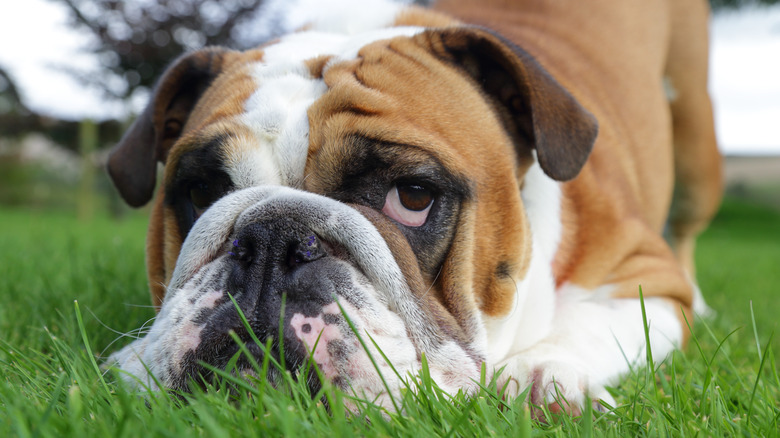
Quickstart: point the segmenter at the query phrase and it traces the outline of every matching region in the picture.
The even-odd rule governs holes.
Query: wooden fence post
[[[79,190],[77,196],[77,214],[79,219],[83,221],[90,220],[94,217],[95,205],[95,196],[94,189],[95,181],[95,167],[92,161],[94,152],[97,148],[98,138],[97,124],[93,120],[85,119],[81,121],[79,128],[79,150],[82,161],[82,166]]]

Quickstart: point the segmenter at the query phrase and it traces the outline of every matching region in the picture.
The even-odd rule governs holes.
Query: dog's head
[[[148,238],[148,273],[154,301],[163,305],[150,333],[113,356],[121,367],[142,378],[150,371],[164,385],[185,389],[188,379],[203,371],[200,362],[223,367],[238,349],[229,332],[249,341],[231,296],[260,340],[283,344],[286,366],[295,370],[311,357],[330,381],[376,395],[385,390],[367,355],[379,358],[378,346],[402,374],[418,369],[423,352],[442,387],[453,389],[474,385],[489,342],[482,318],[504,316],[512,307],[518,282],[526,275],[531,252],[530,232],[520,192],[529,169],[558,181],[577,175],[593,144],[597,130],[593,118],[526,53],[486,29],[455,25],[443,28],[395,27],[348,35],[311,30],[291,35],[260,49],[241,53],[212,47],[183,56],[162,77],[150,103],[113,152],[107,167],[125,201],[137,207],[152,199],[158,162],[164,164],[164,175],[154,204]],[[361,346],[355,332],[371,338]]]

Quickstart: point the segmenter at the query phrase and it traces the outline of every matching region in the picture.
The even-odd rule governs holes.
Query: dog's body
[[[603,388],[644,355],[645,335],[639,299],[640,285],[644,294],[653,354],[663,356],[684,341],[696,289],[693,279],[693,241],[716,210],[720,194],[720,160],[715,143],[707,85],[707,8],[704,1],[633,2],[481,1],[471,4],[442,0],[430,11],[382,3],[354,21],[327,19],[257,50],[243,53],[209,49],[183,57],[163,77],[152,102],[111,156],[109,169],[122,195],[133,205],[144,205],[152,195],[156,162],[165,162],[165,176],[150,219],[147,263],[154,302],[163,306],[149,334],[113,356],[119,366],[150,383],[145,366],[165,385],[182,388],[201,370],[199,360],[222,367],[237,350],[227,333],[232,330],[249,339],[227,294],[232,294],[261,340],[278,338],[281,316],[287,365],[294,370],[311,356],[328,380],[375,397],[385,390],[367,355],[381,358],[370,340],[366,354],[345,319],[373,339],[401,373],[418,371],[423,352],[438,383],[448,390],[474,389],[483,362],[493,371],[505,366],[500,380],[511,397],[533,382],[533,403],[552,403],[557,394],[566,398],[574,412],[585,398],[610,399]],[[401,384],[381,359],[380,367],[394,388]],[[661,237],[666,225],[674,251]]]

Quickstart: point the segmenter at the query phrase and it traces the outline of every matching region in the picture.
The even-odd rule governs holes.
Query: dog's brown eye
[[[430,189],[417,185],[402,185],[398,184],[397,188],[399,200],[403,207],[409,210],[417,212],[422,211],[429,207],[433,201],[433,195]]]
[[[390,189],[386,196],[385,204],[382,210],[387,216],[404,225],[412,227],[418,227],[423,225],[427,219],[435,198],[433,192],[429,189],[420,185],[408,184],[398,184]]]
[[[216,195],[209,185],[203,182],[199,182],[191,187],[189,192],[190,200],[194,208],[196,217],[199,217],[216,199]]]

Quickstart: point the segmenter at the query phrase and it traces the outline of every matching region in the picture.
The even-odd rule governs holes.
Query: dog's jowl
[[[205,364],[224,368],[239,350],[235,334],[258,359],[265,353],[252,339],[268,342],[294,376],[312,362],[332,384],[388,405],[388,394],[421,369],[424,354],[434,378],[445,391],[476,390],[481,367],[498,374],[499,386],[509,398],[533,384],[529,402],[577,413],[586,399],[612,401],[605,389],[645,355],[645,333],[638,291],[643,291],[652,351],[659,359],[686,341],[687,321],[707,309],[694,280],[693,243],[716,209],[720,198],[720,167],[707,92],[707,9],[704,1],[616,2],[440,1],[429,10],[383,2],[352,8],[331,7],[303,30],[246,53],[211,47],[181,56],[160,79],[149,105],[112,152],[107,170],[127,203],[140,207],[154,198],[147,240],[147,266],[152,298],[160,311],[148,333],[111,356],[130,381],[186,390],[192,382],[210,376]],[[245,355],[237,362],[241,373],[253,373]],[[163,180],[155,192],[157,163],[164,164]],[[675,88],[675,100],[668,100],[663,83]]]

